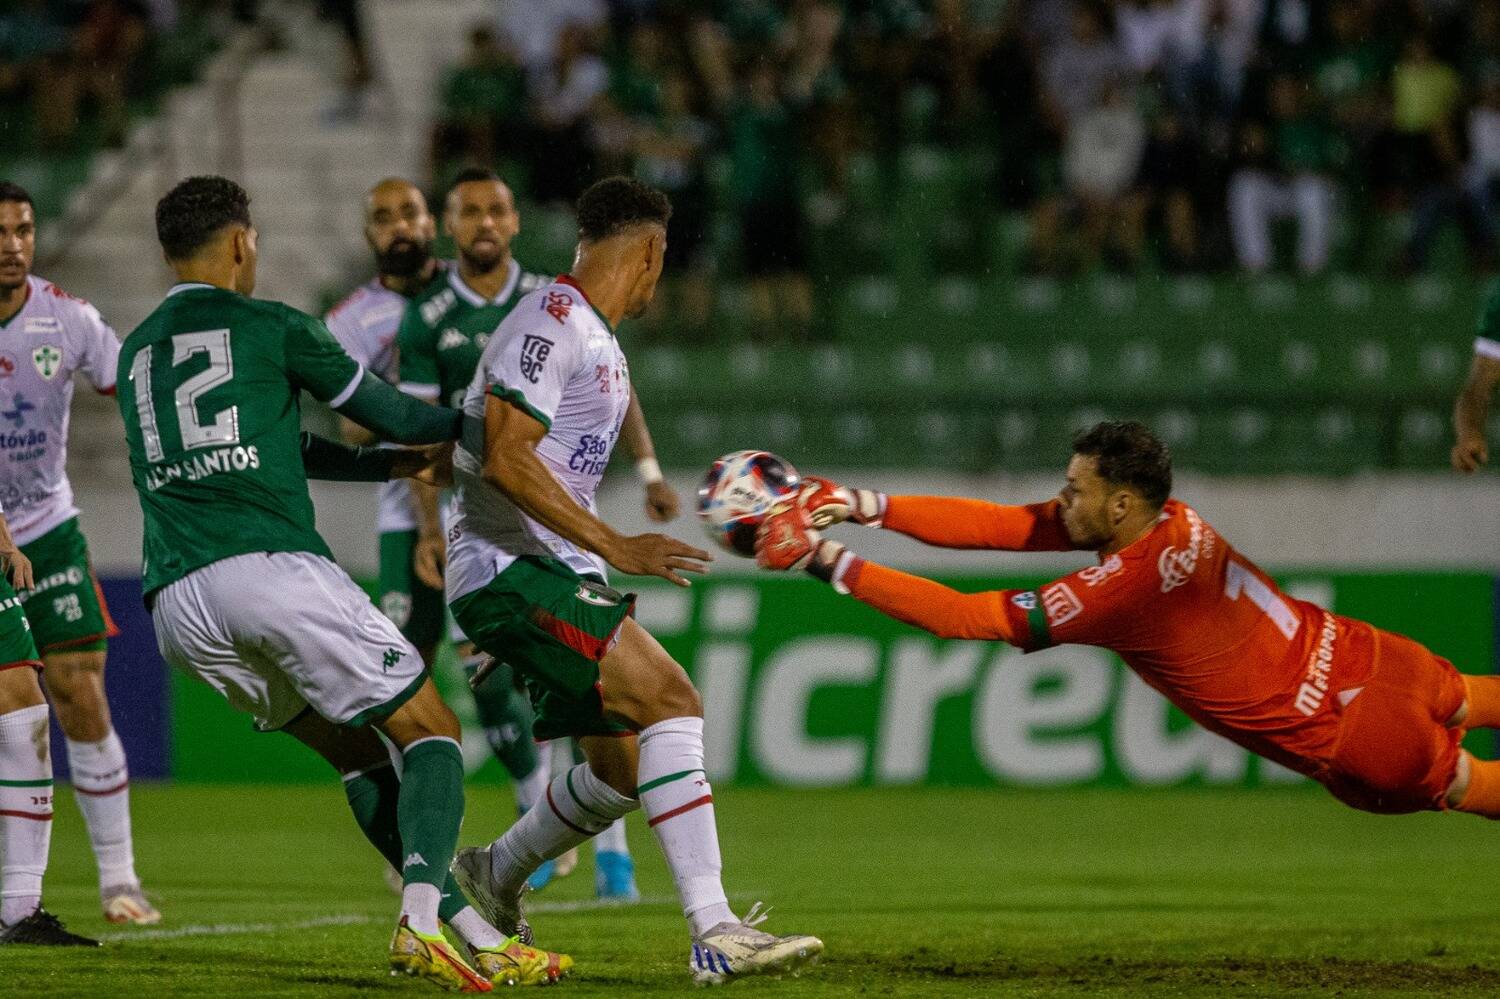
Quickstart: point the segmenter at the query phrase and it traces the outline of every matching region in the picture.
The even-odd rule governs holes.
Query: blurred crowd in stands
[[[7,129],[25,130],[25,138],[11,133],[4,138],[11,146],[26,140],[47,151],[67,149],[75,140],[81,123],[89,112],[97,119],[105,145],[123,145],[127,120],[127,100],[151,66],[142,60],[155,35],[171,27],[177,16],[177,0],[5,0],[0,5],[0,109],[4,110]]]
[[[678,209],[669,244],[678,269],[706,271],[711,241],[737,261],[764,306],[794,317],[809,308],[808,211],[837,214],[849,192],[852,164],[873,162],[889,200],[901,197],[903,156],[918,148],[982,166],[968,177],[964,197],[971,215],[1025,217],[1028,233],[1020,266],[1034,273],[1064,275],[1102,268],[1128,273],[1284,270],[1313,276],[1331,267],[1412,274],[1426,268],[1439,235],[1455,222],[1465,267],[1492,269],[1500,220],[1500,0],[564,0],[493,0],[493,17],[472,28],[464,58],[445,74],[433,144],[436,179],[467,160],[510,165],[525,197],[564,202],[601,173],[628,170],[670,192]],[[1391,230],[1400,230],[1390,253],[1373,250]]]

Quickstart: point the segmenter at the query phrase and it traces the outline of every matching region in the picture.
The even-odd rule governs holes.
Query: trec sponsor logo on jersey
[[[1306,716],[1312,716],[1322,705],[1328,689],[1337,632],[1336,621],[1332,614],[1324,612],[1323,621],[1318,643],[1309,657],[1305,678],[1298,690],[1295,701],[1295,708]]]
[[[1106,582],[1123,568],[1123,559],[1117,554],[1111,556],[1099,565],[1087,567],[1079,571],[1078,575],[1090,589]]]
[[[1200,517],[1190,507],[1184,511],[1190,527],[1188,546],[1182,550],[1170,545],[1161,552],[1158,562],[1158,569],[1162,579],[1161,592],[1166,593],[1188,582],[1198,564],[1203,544],[1204,526]]]
[[[521,373],[532,384],[536,384],[554,344],[553,340],[527,333],[523,338],[519,365]]]
[[[23,332],[28,334],[61,332],[61,322],[55,317],[28,317],[23,323]]]
[[[257,446],[252,445],[220,448],[169,464],[151,468],[146,475],[147,489],[154,491],[175,480],[197,481],[214,474],[260,468],[260,461]]]
[[[1067,584],[1059,582],[1043,588],[1040,592],[1042,605],[1046,615],[1049,627],[1056,627],[1078,616],[1083,610],[1082,602]]]

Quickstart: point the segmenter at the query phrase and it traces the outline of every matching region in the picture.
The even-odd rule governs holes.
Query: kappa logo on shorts
[[[406,653],[396,648],[389,648],[384,654],[382,662],[382,668],[383,672],[387,672],[403,658],[405,657]]]
[[[520,371],[531,383],[536,384],[546,361],[555,342],[540,336],[525,334],[521,346]]]

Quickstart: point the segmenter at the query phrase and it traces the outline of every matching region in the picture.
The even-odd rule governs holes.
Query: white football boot
[[[489,846],[462,848],[456,852],[451,868],[460,888],[479,913],[503,935],[517,937],[528,946],[534,945],[533,933],[524,915],[522,897],[527,889],[525,885],[514,891],[503,891],[494,882]]]
[[[740,976],[795,974],[818,960],[824,948],[823,942],[816,937],[803,935],[777,937],[756,928],[767,919],[769,908],[763,911],[758,901],[742,922],[721,922],[701,935],[693,942],[689,968],[690,974],[696,984],[718,984]]]

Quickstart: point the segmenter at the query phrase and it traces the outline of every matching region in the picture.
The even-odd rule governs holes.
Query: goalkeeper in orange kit
[[[808,478],[796,498],[768,515],[757,536],[757,560],[764,568],[804,570],[892,617],[946,638],[1002,640],[1028,651],[1069,643],[1105,647],[1202,726],[1250,750],[1318,781],[1343,802],[1363,810],[1387,813],[1455,809],[1500,819],[1500,761],[1479,760],[1459,747],[1465,729],[1500,727],[1500,676],[1467,676],[1415,641],[1288,596],[1187,505],[1171,497],[1171,463],[1167,448],[1139,422],[1106,422],[1078,435],[1060,496],[1042,503],[1011,507],[970,499],[890,495]],[[862,559],[839,542],[820,537],[817,529],[845,520],[901,532],[929,544],[949,548],[1030,551],[1094,550],[1099,562],[1035,589],[966,593]]]

